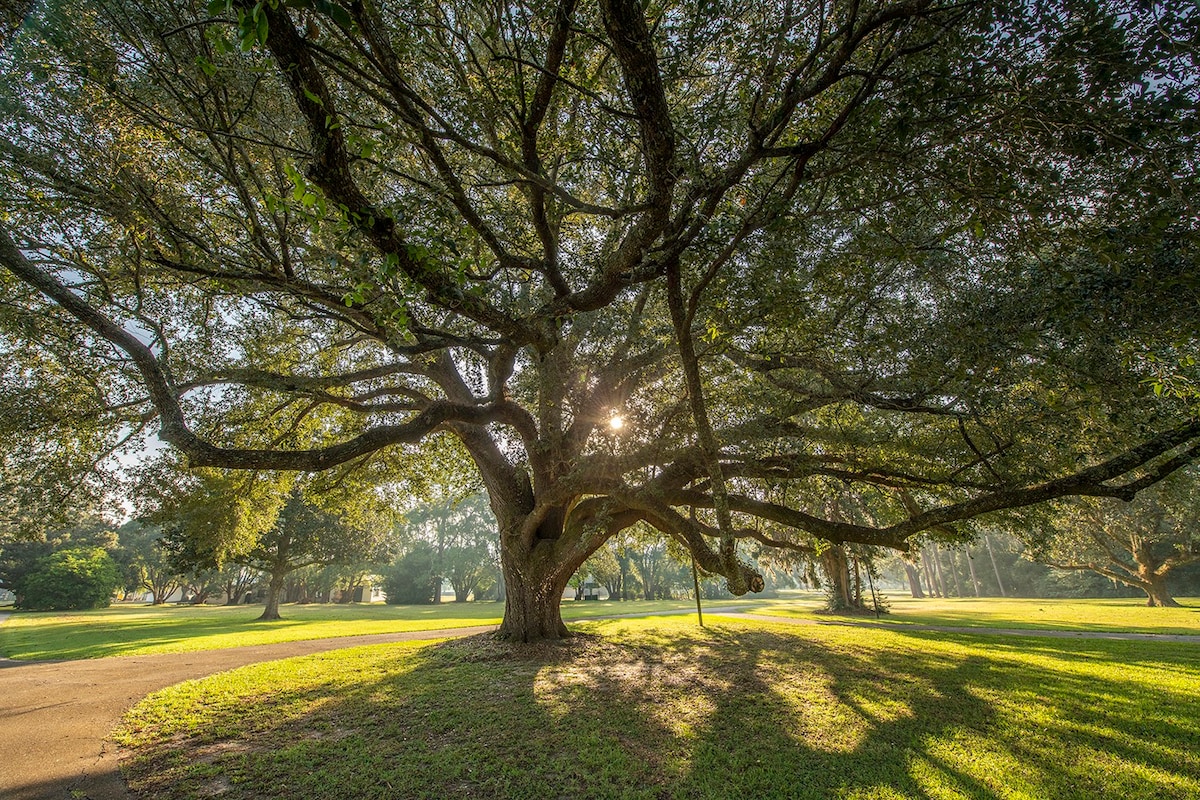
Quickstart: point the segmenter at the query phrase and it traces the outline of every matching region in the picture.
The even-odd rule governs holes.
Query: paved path
[[[150,692],[187,680],[249,664],[367,644],[465,636],[494,630],[494,626],[475,627],[314,640],[189,653],[123,657],[54,662],[0,661],[0,799],[11,800],[128,800],[128,794],[119,773],[114,746],[104,741],[126,710]],[[844,625],[883,628],[899,632],[921,630],[980,635],[1139,640],[1200,643],[1200,635],[1157,634],[1027,629],[1003,629],[777,617],[744,612],[738,607],[714,607],[705,610],[710,614],[800,625]],[[658,611],[613,616],[626,617],[687,614]],[[0,625],[9,616],[0,613]]]
[[[33,662],[0,660],[0,799],[14,800],[127,800],[128,794],[119,773],[114,745],[105,740],[126,710],[149,693],[177,683],[253,663],[367,644],[465,636],[496,629],[494,625],[478,627],[324,639],[189,653],[118,657],[60,662]]]

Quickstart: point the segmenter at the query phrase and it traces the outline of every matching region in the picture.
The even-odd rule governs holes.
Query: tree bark
[[[497,634],[500,638],[527,643],[542,640],[556,640],[572,636],[561,617],[561,598],[573,570],[563,573],[541,569],[530,559],[521,559],[515,552],[502,559],[505,579],[505,608],[503,620]]]
[[[921,586],[920,579],[920,573],[914,565],[905,560],[902,562],[909,584],[912,597],[916,599],[922,599],[926,596]]]
[[[268,585],[268,589],[265,608],[262,614],[258,619],[261,621],[272,621],[281,619],[279,611],[279,600],[283,587],[286,575],[272,575]]]
[[[1165,576],[1155,575],[1144,579],[1139,584],[1140,588],[1147,593],[1147,605],[1151,607],[1180,607],[1179,603],[1174,599],[1167,587]]]
[[[828,583],[828,588],[830,595],[829,605],[831,611],[838,611],[851,609],[855,607],[851,593],[849,570],[849,564],[845,550],[840,546],[836,545],[830,547],[821,554],[822,564]]]

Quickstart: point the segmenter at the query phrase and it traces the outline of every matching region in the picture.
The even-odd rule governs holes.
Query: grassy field
[[[925,598],[920,600],[891,595],[887,600],[891,610],[878,621],[900,625],[918,624],[994,628],[1156,633],[1161,634],[1200,634],[1200,598],[1180,598],[1181,608],[1149,608],[1143,600],[1134,598],[1092,599]],[[756,608],[755,613],[817,619],[830,618],[819,613],[819,601],[808,595],[792,600],[766,603]]]
[[[262,606],[171,606],[123,605],[87,612],[16,612],[0,629],[0,657],[23,660],[92,658],[109,656],[194,651],[322,638],[499,624],[503,613],[503,604],[492,602],[415,606],[307,604],[282,606],[283,621],[257,622]],[[563,615],[568,620],[624,613],[640,613],[695,608],[691,601],[635,601],[627,602],[563,602]],[[730,601],[720,605],[754,607],[762,602]]]
[[[715,618],[704,631],[685,619],[655,618],[583,623],[579,627],[600,635],[524,650],[481,638],[436,644],[371,646],[245,668],[153,694],[131,712],[117,738],[127,749],[126,775],[139,797],[322,798],[705,798],[1200,798],[1200,649],[1196,645],[1098,640],[1045,640],[838,626],[788,626]]]
[[[216,607],[122,605],[100,610],[74,613],[16,612],[0,629],[0,657],[28,660],[69,659],[191,651],[321,638],[498,624],[503,610],[499,603],[487,602],[432,606],[341,605],[284,605],[284,621],[263,624],[255,619],[262,612],[259,606]],[[1088,600],[973,599],[965,598],[916,600],[891,597],[891,613],[882,616],[881,622],[899,625],[928,624],[953,626],[1200,634],[1200,599],[1183,599],[1190,607],[1174,609],[1148,608],[1136,599]],[[738,608],[759,613],[835,622],[840,618],[820,613],[821,594],[792,592],[777,600],[710,601],[708,608]],[[692,610],[692,601],[567,602],[562,607],[567,621],[618,614]]]

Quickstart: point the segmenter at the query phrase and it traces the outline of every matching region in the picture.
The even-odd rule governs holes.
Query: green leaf
[[[216,71],[215,65],[207,59],[199,55],[195,59],[196,65],[208,76],[213,76]]]
[[[336,24],[345,29],[351,30],[355,28],[355,24],[353,18],[347,9],[336,3],[325,0],[315,0],[314,7],[318,12],[330,17]]]

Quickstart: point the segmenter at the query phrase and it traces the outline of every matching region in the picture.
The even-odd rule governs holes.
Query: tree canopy
[[[788,547],[819,539],[903,547],[915,533],[1072,494],[1129,499],[1200,453],[1200,429],[1187,393],[1161,390],[1193,379],[1196,336],[1196,13],[1184,2],[1147,2],[1133,15],[1120,3],[789,0],[750,4],[617,0],[537,2],[265,0],[52,0],[38,7],[2,57],[9,79],[0,95],[0,315],[7,381],[30,396],[21,430],[63,445],[46,456],[76,467],[140,431],[154,431],[196,467],[327,472],[333,478],[429,466],[428,447],[470,456],[496,515],[508,602],[502,633],[529,639],[565,634],[557,603],[572,572],[611,535],[641,522],[676,540],[739,594],[762,588],[761,574],[739,556],[738,540]]]
[[[1173,570],[1200,560],[1200,530],[1196,529],[1200,510],[1197,477],[1193,470],[1186,470],[1139,496],[1133,503],[1116,505],[1112,500],[1076,500],[1043,517],[1040,524],[1030,525],[1024,537],[1029,543],[1036,560],[1059,569],[1091,571],[1145,592],[1150,606],[1178,606],[1168,589],[1167,577]]]

